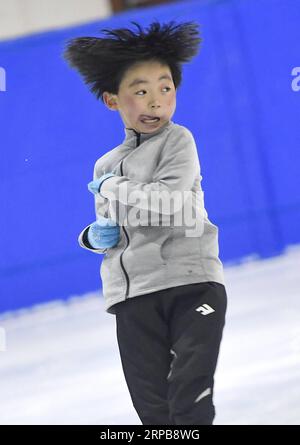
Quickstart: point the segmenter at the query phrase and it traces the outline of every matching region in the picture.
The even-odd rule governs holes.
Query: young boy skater
[[[196,55],[200,39],[196,23],[190,22],[176,24],[172,22],[165,24],[153,22],[146,31],[137,23],[138,32],[128,29],[101,30],[109,37],[80,37],[69,41],[64,56],[71,66],[77,69],[96,96],[111,110],[118,110],[124,124],[125,137],[122,143],[95,161],[93,180],[87,186],[95,196],[96,221],[86,227],[79,235],[79,243],[83,248],[105,255],[101,265],[101,275],[106,312],[116,315],[117,338],[124,375],[135,410],[144,425],[212,425],[215,414],[213,399],[214,377],[225,318],[227,301],[222,264],[219,258],[218,227],[211,223],[204,206],[199,160],[193,135],[189,130],[171,120],[176,108],[176,93],[181,81],[182,65]],[[186,222],[186,213],[193,218],[194,225]]]

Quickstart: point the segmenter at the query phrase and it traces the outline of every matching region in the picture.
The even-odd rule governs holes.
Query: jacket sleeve
[[[82,230],[78,237],[78,242],[81,247],[91,251],[98,254],[102,254],[106,253],[108,249],[107,248],[103,249],[97,249],[93,248],[89,242],[87,237],[89,228],[92,223],[86,227]],[[95,195],[95,208],[96,220],[99,216],[108,217],[109,202],[108,199],[104,198],[99,194]],[[96,164],[95,164],[93,176],[93,180],[97,178],[96,173]]]
[[[126,206],[131,206],[153,213],[169,216],[181,210],[185,202],[186,196],[185,192],[190,192],[197,178],[201,180],[199,159],[195,142],[192,133],[186,128],[181,126],[170,136],[162,150],[156,169],[153,175],[153,182],[149,183],[144,183],[133,180],[125,176],[119,176],[111,177],[104,181],[101,188],[101,195],[112,201],[117,201]],[[159,205],[162,199],[164,205]]]

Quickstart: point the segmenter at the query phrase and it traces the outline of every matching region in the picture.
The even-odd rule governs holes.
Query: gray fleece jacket
[[[209,281],[214,281],[225,285],[222,263],[219,258],[218,235],[218,227],[210,222],[204,206],[204,193],[201,187],[200,167],[196,145],[192,133],[185,127],[170,121],[153,133],[137,133],[134,129],[125,128],[125,138],[122,144],[111,150],[96,161],[94,169],[94,180],[111,171],[116,174],[103,182],[100,194],[95,195],[95,207],[96,217],[102,216],[114,219],[120,226],[120,239],[117,245],[108,249],[94,249],[88,242],[87,235],[90,224],[82,230],[78,239],[80,246],[93,252],[104,255],[100,271],[105,308],[108,313],[115,314],[114,305],[122,301],[167,288]]]

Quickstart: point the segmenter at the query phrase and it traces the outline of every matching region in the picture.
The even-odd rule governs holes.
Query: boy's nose
[[[155,101],[150,104],[151,108],[159,108],[160,106],[160,104],[156,101]]]

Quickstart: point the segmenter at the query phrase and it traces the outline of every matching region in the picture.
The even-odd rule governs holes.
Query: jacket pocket
[[[179,260],[185,257],[191,257],[189,258],[197,257],[199,258],[200,254],[199,241],[198,237],[190,237],[185,235],[186,227],[174,227],[170,229],[170,234],[163,242],[160,249],[160,253],[163,261],[170,259],[176,261],[177,258]]]
[[[173,232],[174,228],[170,229],[170,233],[167,237],[162,243],[160,247],[160,255],[163,261],[166,261],[169,257],[170,259],[171,251],[173,236]]]

